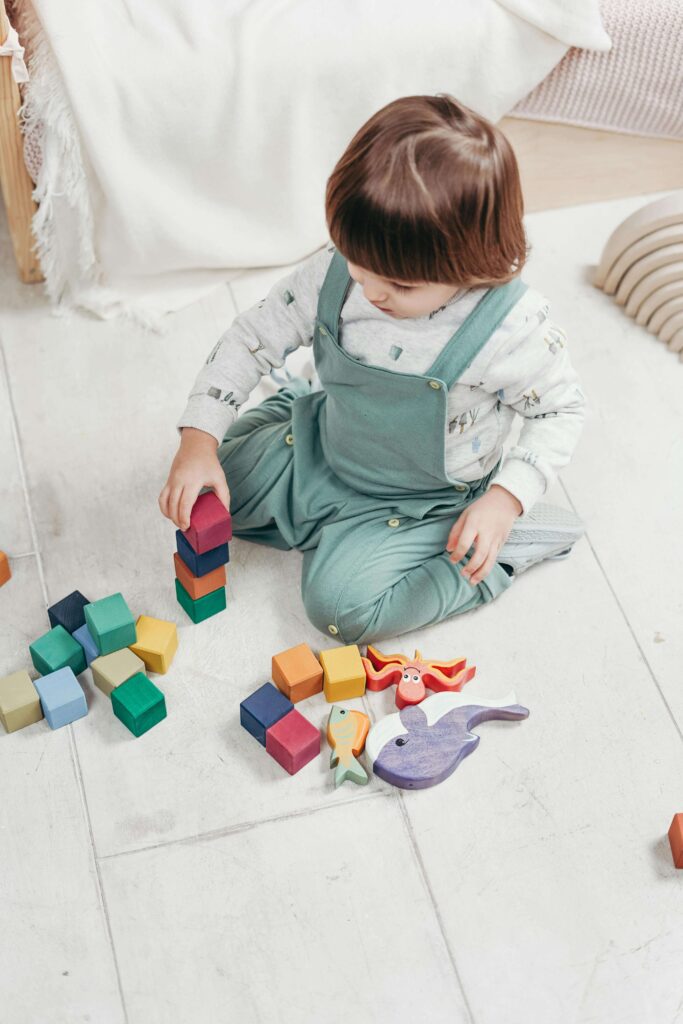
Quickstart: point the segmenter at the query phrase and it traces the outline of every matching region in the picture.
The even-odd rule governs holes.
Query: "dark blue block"
[[[250,733],[265,747],[266,743],[266,730],[273,725],[291,711],[295,705],[276,687],[271,682],[267,682],[243,701],[240,705],[240,723]]]
[[[84,608],[86,604],[90,603],[88,598],[84,597],[80,592],[76,590],[48,608],[49,621],[52,627],[60,625],[68,632],[72,634],[78,629],[85,624]]]
[[[198,577],[205,575],[221,565],[229,562],[229,548],[227,543],[219,546],[199,555],[194,551],[181,532],[176,530],[177,550],[181,558],[193,574]]]

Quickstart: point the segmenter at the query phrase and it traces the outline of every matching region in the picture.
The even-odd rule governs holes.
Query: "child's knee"
[[[360,595],[356,592],[352,593],[345,583],[335,585],[330,579],[317,574],[312,580],[302,582],[302,596],[304,605],[309,618],[316,628],[330,637],[347,644],[357,644],[363,642],[374,616],[374,605],[368,594],[366,601],[359,600]]]

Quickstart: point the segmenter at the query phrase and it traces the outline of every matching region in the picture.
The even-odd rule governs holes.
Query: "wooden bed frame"
[[[550,122],[504,117],[499,125],[512,142],[520,165],[526,210],[530,212],[625,196],[683,187],[683,141],[589,129]],[[11,57],[0,57],[0,180],[19,277],[28,284],[42,279],[39,263],[33,249],[31,220],[36,207],[32,197],[33,186],[23,161],[23,141],[17,118],[20,101],[19,92],[11,72]],[[0,0],[0,41],[4,42],[9,28],[5,0]]]

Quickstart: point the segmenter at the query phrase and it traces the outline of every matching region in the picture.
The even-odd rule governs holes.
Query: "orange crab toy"
[[[386,655],[368,644],[367,655],[361,659],[366,673],[367,689],[377,691],[383,690],[396,683],[396,705],[400,710],[407,706],[419,704],[427,695],[427,688],[433,691],[459,691],[476,674],[476,666],[466,667],[466,658],[460,658],[449,661],[423,661],[420,651],[416,650],[413,660],[401,654]]]

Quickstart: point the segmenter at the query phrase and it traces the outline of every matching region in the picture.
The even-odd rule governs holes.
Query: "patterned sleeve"
[[[536,316],[515,333],[496,355],[486,371],[486,390],[496,393],[500,403],[512,409],[524,418],[518,441],[507,454],[494,482],[510,491],[520,501],[525,515],[548,489],[560,470],[569,463],[579,438],[585,417],[586,399],[577,374],[570,361],[566,334],[547,315],[547,303]]]
[[[217,342],[197,377],[176,428],[194,427],[213,435],[220,443],[239,410],[261,378],[273,368],[282,366],[287,355],[300,346],[312,344],[319,292],[334,251],[329,246],[312,255],[293,271],[275,284],[264,299],[237,317]]]

